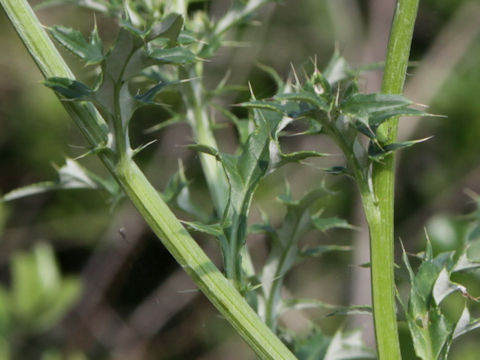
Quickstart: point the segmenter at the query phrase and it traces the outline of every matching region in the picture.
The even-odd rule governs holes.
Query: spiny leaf
[[[75,100],[91,100],[93,97],[94,91],[84,84],[76,80],[66,78],[58,77],[49,77],[44,83],[44,85],[52,89],[64,97],[68,99]]]
[[[356,227],[350,224],[345,220],[337,217],[323,218],[319,216],[316,216],[312,217],[314,227],[323,232],[325,232],[331,229],[337,228],[350,229],[357,229]]]
[[[386,156],[396,151],[401,149],[410,147],[417,144],[431,139],[431,136],[426,138],[417,140],[407,141],[395,143],[384,145],[381,147],[373,142],[371,142],[368,150],[368,154],[371,159],[375,161],[380,161]]]
[[[140,29],[129,21],[130,20],[125,19],[121,19],[119,23],[125,29],[131,33],[135,36],[137,36],[142,39],[144,39],[149,32],[149,30],[147,29],[140,30],[142,29]]]
[[[362,113],[372,114],[380,112],[391,111],[400,108],[405,108],[412,104],[412,101],[400,95],[380,94],[363,94],[357,93],[346,99],[340,104],[340,109],[345,113],[351,115]]]
[[[223,236],[224,236],[223,229],[221,225],[219,224],[205,224],[200,222],[182,221],[183,225],[184,224],[190,229],[194,231],[201,232],[206,234],[211,235],[217,238]]]
[[[171,13],[160,22],[153,25],[148,35],[147,40],[148,41],[152,40],[159,37],[166,38],[169,42],[168,46],[174,46],[179,36],[181,30],[183,26],[183,17],[179,14]]]
[[[145,92],[141,94],[136,95],[135,98],[138,101],[144,104],[156,104],[154,100],[156,96],[168,86],[180,83],[179,81],[175,81],[173,82],[162,82],[155,85]]]
[[[62,45],[74,54],[87,62],[87,64],[97,64],[103,61],[104,58],[103,53],[103,45],[98,33],[96,25],[90,36],[90,41],[87,41],[80,31],[61,26],[54,26],[48,29],[52,36]]]
[[[323,157],[328,156],[328,154],[322,153],[315,151],[297,151],[299,152],[295,152],[284,154],[285,153],[280,154],[280,160],[273,165],[277,168],[280,167],[288,163],[294,163],[299,162],[308,158],[317,157]]]
[[[305,91],[301,91],[301,92],[276,95],[275,98],[279,100],[296,101],[301,101],[309,104],[314,106],[318,109],[325,111],[329,111],[329,106],[326,100],[320,96]]]
[[[407,107],[401,108],[395,109],[378,113],[379,114],[373,114],[368,118],[368,122],[371,127],[375,129],[381,124],[390,118],[398,116],[404,116],[409,117],[413,116],[418,117],[429,116],[433,116],[423,111],[412,108]]]
[[[147,53],[151,58],[161,63],[166,64],[170,64],[183,65],[192,63],[196,61],[197,57],[189,49],[180,47],[176,47],[174,48],[159,49],[157,48],[150,48]]]

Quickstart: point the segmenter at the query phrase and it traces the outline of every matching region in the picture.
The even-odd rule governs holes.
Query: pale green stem
[[[118,163],[103,152],[99,155],[107,167],[119,182],[125,192],[150,226],[177,261],[193,279],[200,289],[262,359],[295,359],[294,355],[285,346],[258,317],[243,298],[215,266],[184,228],[134,162],[127,158],[121,158]],[[72,74],[42,27],[26,0],[0,0],[3,7],[15,29],[45,77],[52,77],[56,76],[74,78]],[[90,103],[62,102],[65,108],[94,147],[100,147],[107,140],[108,128],[100,115]]]
[[[372,297],[376,339],[378,356],[380,360],[395,360],[401,358],[396,317],[394,271],[394,178],[395,164],[393,155],[388,155],[383,162],[374,164],[373,169],[373,187],[381,217],[380,221],[369,221],[370,233]],[[419,0],[398,0],[396,6],[388,47],[382,86],[382,92],[388,94],[401,94],[403,90],[410,51],[411,43]],[[382,144],[392,143],[396,140],[398,118],[393,118],[379,128],[377,134]]]
[[[187,117],[194,134],[195,139],[197,143],[210,146],[218,150],[218,146],[211,128],[211,124],[207,112],[206,100],[204,99],[203,86],[201,78],[203,74],[203,64],[199,63],[190,69],[187,75],[191,80],[188,85],[189,89],[184,94],[184,99],[187,109]],[[213,202],[214,208],[219,218],[223,215],[228,199],[228,184],[225,173],[220,163],[212,156],[202,153],[199,154],[203,171]]]

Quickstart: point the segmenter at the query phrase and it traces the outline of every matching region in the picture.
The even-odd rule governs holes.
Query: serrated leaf
[[[144,29],[142,30],[140,29],[127,19],[121,19],[119,23],[121,27],[128,31],[134,35],[139,37],[139,38],[143,39],[145,38],[149,31],[148,29]]]
[[[156,38],[160,37],[168,39],[169,43],[169,46],[174,46],[180,34],[180,32],[183,26],[183,18],[180,14],[172,13],[164,18],[161,22],[154,24],[148,34],[147,41],[150,41]]]
[[[103,53],[103,45],[95,26],[90,37],[90,41],[87,41],[80,31],[61,26],[54,26],[48,29],[51,35],[63,46],[89,64],[97,64],[103,61],[104,58]]]
[[[200,232],[213,236],[217,238],[223,236],[224,236],[223,229],[221,225],[219,224],[206,224],[199,222],[186,221],[182,221],[182,223],[186,225],[187,227],[188,228],[194,231]]]
[[[147,55],[158,62],[165,64],[169,64],[182,65],[189,64],[195,62],[198,58],[189,49],[180,47],[176,47],[174,48],[168,48],[164,49],[152,48],[148,50]]]
[[[284,154],[285,153],[280,154],[280,160],[273,165],[277,168],[289,163],[293,163],[300,162],[303,160],[314,157],[323,157],[328,156],[328,154],[322,153],[315,151],[297,151],[299,152],[295,152]]]
[[[44,81],[44,85],[52,89],[64,97],[68,99],[75,100],[93,100],[94,91],[86,85],[79,81],[72,79],[57,77],[51,77]]]
[[[370,158],[376,161],[380,161],[386,156],[398,150],[410,147],[417,144],[431,139],[431,136],[426,138],[417,140],[407,141],[389,144],[381,147],[377,144],[371,142],[368,150],[368,154]]]
[[[314,216],[312,219],[313,221],[313,225],[319,230],[323,232],[325,232],[331,229],[337,228],[350,229],[356,229],[356,227],[350,224],[345,220],[337,217],[323,218],[318,216]]]
[[[305,91],[301,91],[301,92],[276,95],[275,98],[279,100],[294,101],[301,101],[307,103],[316,107],[317,109],[325,111],[329,111],[329,106],[327,103],[327,101],[320,96]]]
[[[176,81],[172,82],[162,82],[155,85],[145,92],[141,94],[136,95],[135,98],[138,101],[144,104],[156,104],[154,100],[156,96],[166,88],[166,87],[180,83],[179,81]]]
[[[345,113],[349,115],[353,115],[365,113],[370,114],[394,110],[407,107],[413,103],[406,98],[400,95],[380,94],[375,93],[373,94],[363,94],[357,93],[346,99],[340,105],[340,109]]]
[[[423,111],[412,108],[405,107],[407,108],[402,108],[381,112],[377,114],[372,114],[368,119],[369,124],[372,129],[376,129],[380,124],[393,117],[399,116],[412,117],[412,116],[417,117],[429,116],[431,115]]]

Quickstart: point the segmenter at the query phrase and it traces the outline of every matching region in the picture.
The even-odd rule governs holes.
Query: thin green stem
[[[101,153],[100,157],[147,222],[176,260],[194,280],[200,289],[262,359],[295,359],[294,355],[285,346],[258,317],[243,298],[215,266],[184,228],[134,162],[130,158],[120,157],[118,162],[106,153]],[[45,77],[56,76],[74,78],[72,74],[37,19],[31,8],[25,0],[0,0],[3,7],[12,24]],[[64,102],[62,103],[94,148],[105,144],[108,136],[108,128],[101,116],[90,103]]]
[[[203,74],[203,64],[199,63],[190,69],[187,76],[192,79],[187,85],[188,89],[184,94],[184,99],[187,110],[187,117],[194,134],[195,139],[198,143],[218,149],[217,143],[213,134],[207,112],[206,102],[203,95],[203,86],[201,78]],[[222,216],[228,201],[228,184],[225,173],[221,165],[215,158],[210,155],[201,153],[200,158],[204,175],[213,201],[214,208],[219,218]]]
[[[393,360],[401,358],[396,317],[394,271],[394,179],[395,163],[393,155],[388,155],[383,162],[374,164],[372,175],[373,187],[381,217],[381,221],[369,221],[370,233],[371,267],[372,296],[376,339],[379,360]],[[389,94],[401,94],[403,90],[410,51],[411,43],[419,0],[398,0],[393,21],[388,47],[382,86],[382,92]],[[379,128],[377,134],[380,141],[384,144],[395,142],[397,132],[398,118],[393,118]]]

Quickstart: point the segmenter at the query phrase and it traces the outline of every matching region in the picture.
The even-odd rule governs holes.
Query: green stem
[[[100,157],[109,170],[115,177],[138,210],[177,261],[193,279],[200,289],[252,348],[261,359],[295,359],[294,355],[285,346],[258,317],[232,285],[220,272],[184,228],[134,162],[124,157],[117,163],[105,153],[101,153]],[[0,0],[3,7],[12,24],[45,77],[57,76],[75,78],[42,27],[26,0]],[[104,144],[108,135],[108,128],[101,116],[90,103],[62,102],[65,108],[94,147]]]
[[[187,110],[187,117],[190,125],[193,131],[196,142],[202,144],[219,149],[212,131],[206,108],[206,102],[203,96],[203,86],[201,78],[203,74],[203,63],[198,63],[189,70],[187,77],[192,79],[188,85],[188,89],[184,94],[184,99]],[[210,155],[199,153],[203,171],[213,202],[214,208],[219,218],[222,216],[228,201],[228,184],[225,173],[220,163]]]
[[[396,317],[394,271],[394,177],[395,165],[394,156],[390,155],[381,163],[374,164],[372,175],[374,193],[377,200],[381,218],[380,222],[373,218],[369,220],[370,234],[372,295],[376,339],[378,356],[380,360],[401,359]],[[401,94],[403,90],[410,51],[411,43],[419,0],[398,0],[393,21],[388,47],[382,86],[382,92],[388,94]],[[378,137],[383,144],[394,142],[397,134],[398,118],[393,118],[380,127],[377,133]]]

